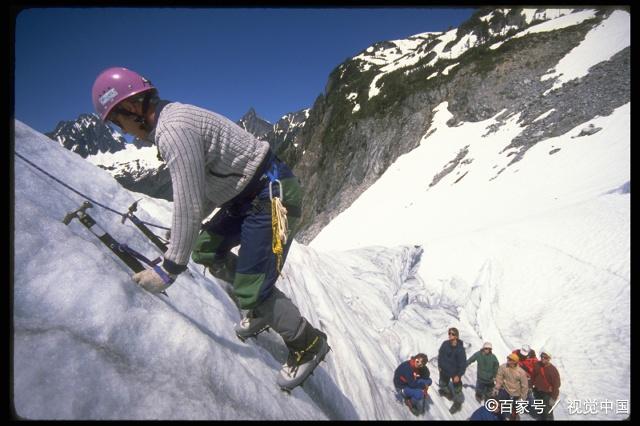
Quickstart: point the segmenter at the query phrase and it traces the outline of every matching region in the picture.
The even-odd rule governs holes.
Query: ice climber
[[[301,214],[301,187],[288,166],[274,155],[268,142],[259,140],[230,120],[216,113],[196,106],[160,99],[157,90],[149,80],[126,68],[114,67],[105,70],[98,75],[92,89],[93,104],[102,121],[114,123],[124,132],[155,145],[170,172],[174,200],[170,243],[161,264],[133,275],[133,280],[150,293],[158,293],[169,287],[186,268],[191,254],[194,261],[208,266],[219,272],[226,267],[236,268],[219,274],[233,281],[233,291],[243,315],[234,330],[241,339],[254,336],[270,327],[282,337],[289,351],[286,363],[282,366],[277,381],[282,389],[289,390],[303,382],[329,351],[326,334],[311,325],[300,313],[297,307],[275,285],[298,227]],[[236,262],[229,261],[230,249],[240,244]],[[217,207],[221,208],[201,231],[201,223]],[[289,233],[282,232],[288,222]],[[272,223],[272,208],[277,220]]]

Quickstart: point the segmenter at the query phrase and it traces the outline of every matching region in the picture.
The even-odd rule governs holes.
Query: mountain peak
[[[244,115],[242,118],[243,119],[253,118],[257,118],[257,114],[254,108],[252,107],[250,107],[248,111]]]
[[[267,133],[271,131],[273,127],[272,124],[258,116],[254,108],[250,107],[248,111],[237,123],[241,127],[249,132],[259,139],[263,139]]]
[[[80,155],[84,158],[90,155],[94,155],[100,152],[116,152],[125,148],[126,140],[119,132],[115,131],[101,121],[97,115],[93,113],[81,113],[76,120],[60,121],[53,131],[45,133],[46,136],[58,142],[67,149]]]

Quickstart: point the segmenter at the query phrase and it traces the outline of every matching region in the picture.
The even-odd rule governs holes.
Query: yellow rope
[[[288,230],[287,211],[278,197],[273,197],[271,201],[272,207],[272,230],[273,234],[272,239],[272,248],[273,252],[276,256],[277,262],[277,271],[280,273],[282,261],[283,248],[286,244]]]

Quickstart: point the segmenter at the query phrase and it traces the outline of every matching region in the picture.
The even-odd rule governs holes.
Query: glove
[[[152,293],[160,293],[167,289],[175,280],[176,276],[167,272],[160,266],[156,265],[151,269],[146,269],[133,275],[132,280],[138,284],[146,290]]]

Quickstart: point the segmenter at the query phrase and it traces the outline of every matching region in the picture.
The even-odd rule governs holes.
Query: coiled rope
[[[272,252],[276,255],[277,265],[276,265],[278,273],[280,273],[283,253],[283,248],[287,242],[288,223],[287,216],[287,211],[279,197],[273,197],[271,201],[272,209]]]

